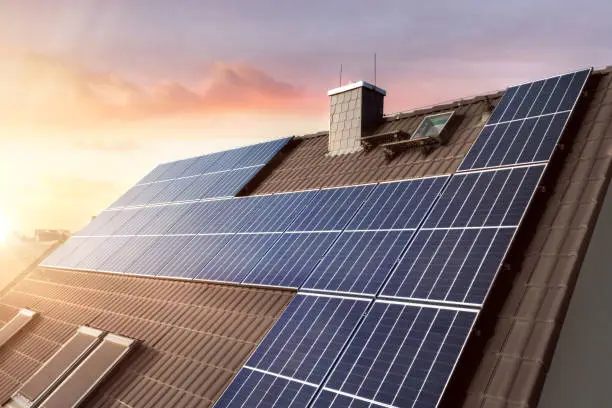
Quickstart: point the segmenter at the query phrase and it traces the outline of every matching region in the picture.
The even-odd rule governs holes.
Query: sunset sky
[[[36,228],[67,228],[76,230],[158,163],[259,141],[327,129],[328,89],[338,86],[338,66],[343,63],[344,81],[373,80],[373,53],[378,53],[377,84],[387,90],[386,113],[502,88],[511,84],[589,66],[600,67],[612,63],[612,26],[609,21],[612,4],[608,1],[575,2],[516,0],[509,2],[455,1],[316,1],[94,0],[0,0],[0,214],[13,228],[27,233]]]

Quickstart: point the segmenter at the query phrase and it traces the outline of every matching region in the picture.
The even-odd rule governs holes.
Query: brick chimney
[[[382,120],[384,99],[386,91],[364,81],[360,81],[327,91],[330,98],[330,127],[328,147],[328,155],[337,155],[350,153],[362,150],[361,139],[364,131],[379,124]]]

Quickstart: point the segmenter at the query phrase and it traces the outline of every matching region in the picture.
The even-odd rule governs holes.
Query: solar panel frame
[[[315,232],[299,233],[288,232],[282,234],[270,249],[260,260],[243,280],[241,283],[265,286],[292,288],[299,288],[326,253],[340,234],[336,232]]]
[[[405,406],[424,408],[432,408],[437,406],[452,375],[473,328],[479,310],[473,309],[376,300],[350,342],[343,352],[319,393],[326,392],[339,393],[354,400],[368,403],[378,406],[394,407]],[[432,384],[438,387],[436,400],[420,404],[419,400],[426,386],[432,386],[429,382],[434,368],[441,358],[448,359],[448,345],[455,348],[450,362],[441,374],[444,379]],[[408,391],[406,381],[413,370],[426,372],[421,384],[415,384],[416,397],[411,400],[396,401],[402,391]],[[438,320],[446,319],[454,313],[452,322],[445,333],[433,329]],[[431,350],[426,341],[437,337],[442,339],[436,345],[437,349]],[[399,321],[413,316],[402,314],[407,311],[416,314],[410,324],[400,324]],[[391,308],[399,311],[396,317],[391,319],[383,318]],[[365,374],[357,369],[359,361],[373,361],[366,364]],[[414,350],[408,370],[401,355],[410,358],[410,348]],[[390,374],[396,377],[401,373],[402,381],[385,381]],[[398,348],[398,342],[388,340],[398,334],[404,339]],[[426,310],[422,319],[428,319],[430,314],[435,313],[430,320],[426,320],[425,325],[416,322]],[[463,328],[453,326],[461,314]],[[418,362],[419,358],[432,361],[426,366]],[[383,363],[381,367],[373,371],[374,364],[378,361]],[[456,336],[460,344],[449,342]],[[400,373],[391,373],[394,366],[399,369]],[[311,406],[318,407],[317,402],[318,394]],[[381,400],[381,397],[393,397],[391,401]],[[381,326],[383,335],[375,334]],[[359,380],[358,384],[348,380],[352,378]],[[416,331],[420,337],[409,336]],[[372,353],[365,353],[368,345]],[[451,336],[452,330],[461,330]],[[390,363],[380,360],[391,358]],[[384,367],[384,374],[378,371]],[[381,345],[376,344],[385,338]],[[351,391],[350,386],[357,391]],[[374,388],[374,395],[370,396]],[[446,347],[445,353],[441,351]],[[423,332],[424,325],[427,329]]]
[[[459,166],[457,172],[466,171],[471,171],[484,168],[516,165],[534,162],[543,162],[549,159],[564,131],[566,126],[592,71],[590,68],[511,87],[507,90],[472,147]],[[529,151],[524,149],[515,160],[506,159],[509,153],[515,154],[516,146],[525,146],[525,137],[532,143],[538,143],[534,153],[530,156],[522,153]],[[539,136],[532,137],[536,127],[528,128],[529,136],[518,134],[526,123],[530,126],[540,123]],[[513,126],[510,143],[502,137],[511,126]],[[507,151],[502,158],[494,154],[496,150],[500,152]],[[492,133],[501,128],[501,134],[493,137]],[[490,152],[485,154],[487,145],[494,146]],[[562,96],[562,88],[558,88],[557,84],[566,85]],[[481,157],[485,157],[486,161],[477,162]],[[525,106],[531,104],[527,110]],[[510,146],[506,150],[503,146]],[[551,126],[554,119],[555,125]]]
[[[378,183],[348,224],[346,230],[417,229],[417,228],[451,177],[447,175],[438,176],[415,179]]]
[[[414,234],[415,230],[359,231],[351,231],[345,230],[328,250],[300,288],[302,290],[352,295],[360,295],[373,297],[377,294],[400,259]]]
[[[285,377],[273,375],[252,369],[242,368],[238,373],[232,382],[221,396],[215,403],[214,408],[221,408],[227,407],[236,408],[250,408],[254,406],[271,407],[276,406],[280,406],[288,408],[304,408],[308,406],[316,391],[316,387],[306,383],[290,379]]]
[[[255,369],[316,385],[322,384],[333,365],[336,358],[348,343],[352,334],[359,325],[371,302],[367,299],[299,293],[295,296],[279,319],[259,345],[245,364],[245,368]]]

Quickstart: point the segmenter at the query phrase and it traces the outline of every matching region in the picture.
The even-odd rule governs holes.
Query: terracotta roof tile
[[[14,338],[0,352],[0,398],[6,399],[47,359],[71,336],[79,325],[86,325],[141,340],[142,344],[122,365],[123,369],[113,376],[90,398],[89,405],[100,407],[166,407],[171,406],[192,407],[209,406],[222,392],[291,299],[294,293],[287,291],[133,277],[72,271],[52,270],[41,268],[31,272],[0,299],[0,316],[8,316],[19,307],[30,305],[36,310],[44,311],[25,331]]]

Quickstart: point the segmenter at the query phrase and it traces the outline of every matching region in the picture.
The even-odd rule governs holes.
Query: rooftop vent
[[[386,91],[364,81],[360,81],[336,88],[329,91],[330,101],[330,127],[328,147],[328,155],[337,155],[350,153],[362,150],[361,140],[365,130],[378,125],[382,121],[384,98]]]

